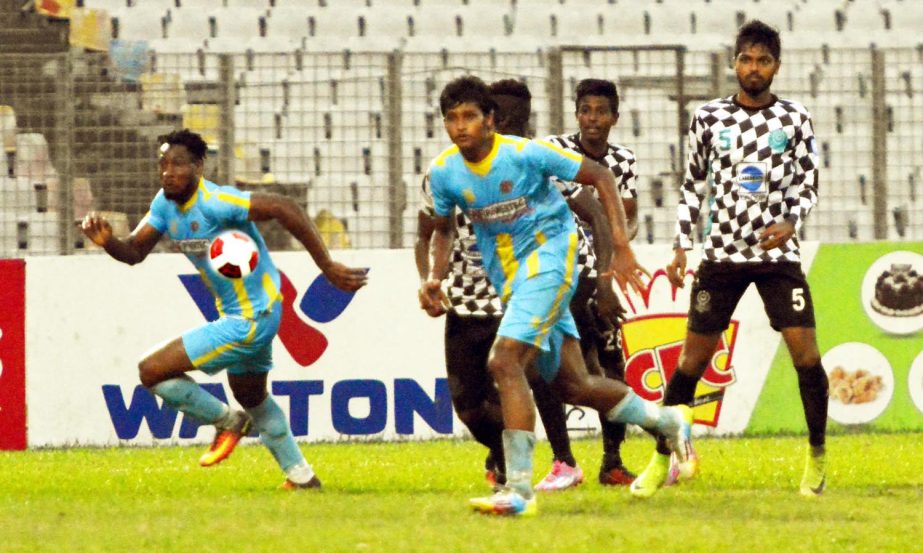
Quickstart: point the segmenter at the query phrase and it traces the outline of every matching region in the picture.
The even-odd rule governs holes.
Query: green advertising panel
[[[852,430],[923,431],[923,279],[923,242],[821,245],[808,274],[816,315],[818,341],[825,369],[830,380],[829,429],[833,433]],[[784,343],[779,347],[746,431],[750,435],[780,433],[807,433],[796,376]]]

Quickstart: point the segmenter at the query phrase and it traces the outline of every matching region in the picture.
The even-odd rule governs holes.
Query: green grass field
[[[257,444],[241,446],[228,461],[212,469],[200,469],[196,463],[202,449],[186,447],[46,450],[0,453],[0,551],[169,551],[440,552],[537,551],[546,552],[717,551],[856,551],[919,551],[923,529],[923,434],[834,435],[828,442],[828,492],[821,498],[809,501],[797,495],[805,438],[707,439],[697,441],[703,469],[696,480],[664,490],[650,500],[633,500],[625,489],[604,488],[595,482],[601,446],[597,440],[575,440],[573,449],[589,480],[576,490],[540,497],[537,519],[500,519],[470,513],[466,499],[489,492],[480,471],[484,451],[472,441],[304,445],[304,451],[325,483],[322,491],[291,493],[276,489],[283,479],[267,451]],[[629,438],[624,447],[626,463],[640,470],[649,456],[653,442],[641,436]],[[537,477],[549,467],[550,449],[541,442],[537,456]]]

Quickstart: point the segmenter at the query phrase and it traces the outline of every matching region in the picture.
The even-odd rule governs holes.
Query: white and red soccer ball
[[[254,271],[259,261],[259,252],[256,244],[250,236],[240,230],[228,230],[215,237],[212,241],[208,252],[210,265],[219,275],[231,279],[237,279],[245,277]]]

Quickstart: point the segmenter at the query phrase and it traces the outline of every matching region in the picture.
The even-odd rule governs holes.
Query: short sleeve
[[[435,215],[442,217],[450,217],[453,213],[456,205],[454,200],[449,192],[446,172],[435,168],[431,168],[429,181]]]
[[[526,153],[530,160],[537,164],[545,175],[567,181],[573,181],[578,173],[584,157],[579,153],[561,148],[545,140],[530,141],[526,148]]]
[[[148,224],[162,234],[166,233],[168,228],[167,201],[161,190],[155,197],[151,203],[150,209],[141,222]]]

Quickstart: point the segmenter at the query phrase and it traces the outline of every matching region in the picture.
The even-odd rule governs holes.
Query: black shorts
[[[487,367],[488,358],[500,324],[500,317],[490,317],[460,316],[453,311],[446,313],[445,336],[445,348],[447,380],[453,405],[457,412],[478,408],[486,401],[499,404],[499,399],[495,385]]]
[[[624,380],[624,361],[622,353],[621,323],[612,327],[600,317],[596,306],[595,293],[597,282],[595,278],[588,278],[584,277],[579,280],[577,289],[570,303],[570,309],[580,335],[581,350],[585,358],[591,350],[595,347],[599,364],[604,374],[599,375],[620,380]],[[592,374],[594,367],[588,364],[587,367]]]
[[[748,263],[714,262],[702,261],[696,274],[691,290],[688,323],[688,329],[699,334],[711,334],[724,331],[728,326],[738,302],[751,283],[755,284],[764,304],[764,309],[774,330],[793,327],[815,328],[814,310],[809,286],[799,262],[760,262]]]

